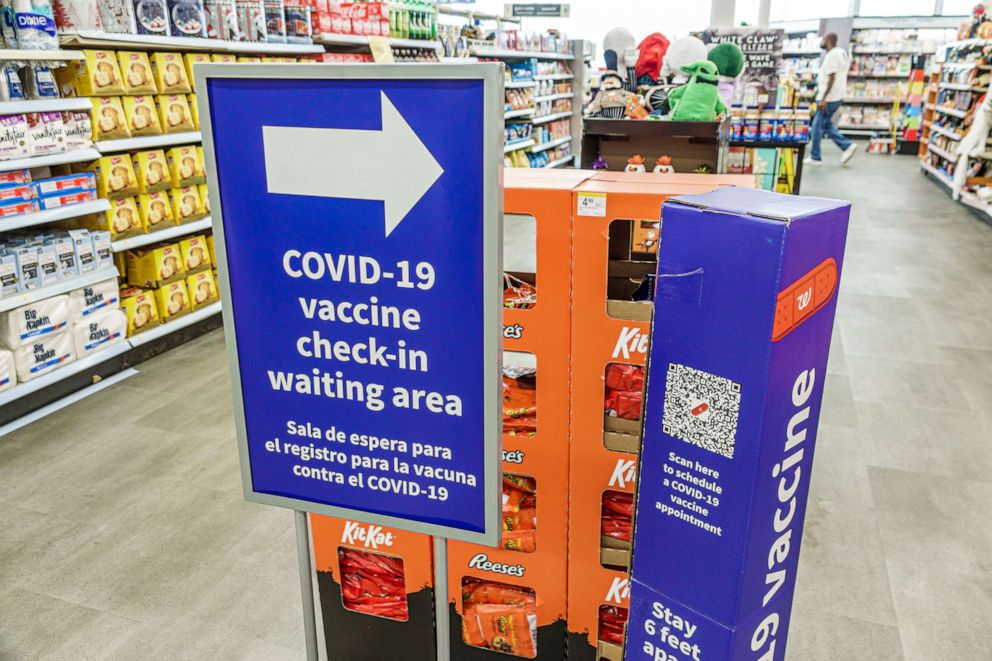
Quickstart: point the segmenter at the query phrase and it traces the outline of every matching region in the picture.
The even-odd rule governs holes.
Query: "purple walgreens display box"
[[[707,194],[676,197],[664,205],[635,525],[630,615],[625,656],[626,661],[777,661],[784,658],[798,556],[850,210],[849,203],[728,187]]]

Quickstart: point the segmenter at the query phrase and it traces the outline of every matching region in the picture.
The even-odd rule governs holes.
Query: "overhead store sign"
[[[524,4],[504,4],[504,14],[516,18],[534,17],[555,18],[566,18],[570,16],[570,5],[563,3],[528,3]]]
[[[500,496],[501,164],[502,71],[499,65],[253,65],[197,66],[198,88],[206,91],[202,117],[214,216],[244,489],[249,500],[490,545],[498,543]]]

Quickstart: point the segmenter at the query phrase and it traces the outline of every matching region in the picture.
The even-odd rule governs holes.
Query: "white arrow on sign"
[[[385,233],[387,238],[443,173],[443,169],[385,94],[381,92],[382,130],[364,130],[262,126],[267,185],[269,193],[384,201],[385,211]]]

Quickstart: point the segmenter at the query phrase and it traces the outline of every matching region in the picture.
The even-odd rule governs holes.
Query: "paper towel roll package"
[[[72,335],[68,330],[46,336],[13,350],[18,381],[25,382],[48,373],[66,364],[71,362],[75,359]]]
[[[74,322],[105,309],[115,308],[119,307],[120,297],[117,280],[113,278],[69,292],[69,319]]]
[[[15,363],[13,353],[7,350],[0,349],[0,393],[13,387],[17,381]]]
[[[127,316],[120,310],[115,308],[101,311],[93,314],[73,324],[72,333],[76,356],[80,359],[121,341],[125,338],[127,329]]]
[[[68,329],[69,313],[69,297],[63,294],[38,301],[6,312],[0,318],[0,344],[12,350],[45,337]]]

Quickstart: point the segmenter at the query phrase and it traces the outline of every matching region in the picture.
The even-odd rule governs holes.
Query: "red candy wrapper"
[[[340,567],[343,604],[349,610],[396,620],[404,621],[408,620],[408,606],[405,588],[403,561],[397,558],[341,547],[338,552]]]
[[[605,381],[606,385],[604,407],[605,411],[609,416],[638,421],[641,417],[643,404],[644,372],[643,366],[616,363],[612,363],[607,366]]]
[[[601,535],[610,537],[628,542],[632,541],[633,494],[614,491],[607,491],[603,493],[601,523]]]
[[[536,288],[528,283],[513,276],[508,274],[504,274],[504,294],[503,299],[505,308],[518,309],[531,309],[536,305],[537,297]]]
[[[527,436],[536,436],[536,370],[522,367],[503,367],[503,431],[504,435]]]
[[[523,658],[534,658],[537,653],[536,628],[537,620],[537,601],[533,591],[515,586],[466,578],[462,587],[463,619],[463,639],[467,644]]]
[[[601,606],[599,613],[599,626],[598,637],[600,641],[611,643],[617,645],[623,645],[624,629],[628,619],[628,609],[614,606]]]

